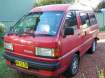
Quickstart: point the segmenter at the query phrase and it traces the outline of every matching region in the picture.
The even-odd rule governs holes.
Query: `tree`
[[[77,0],[64,0],[64,3],[73,3]]]
[[[35,5],[38,6],[44,5],[57,4],[62,4],[63,2],[63,0],[36,0]]]
[[[47,5],[54,4],[59,4],[68,3],[72,3],[76,0],[35,0],[34,5],[35,6]]]
[[[105,8],[105,1],[102,2],[98,5],[97,9],[100,9]]]

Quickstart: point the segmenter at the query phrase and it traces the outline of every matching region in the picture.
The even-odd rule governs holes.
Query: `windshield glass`
[[[17,34],[21,34],[32,33],[36,35],[56,35],[57,31],[59,27],[60,22],[63,15],[63,12],[55,11],[53,12],[43,12],[31,13],[25,16],[19,21],[16,23],[12,30],[13,32]]]

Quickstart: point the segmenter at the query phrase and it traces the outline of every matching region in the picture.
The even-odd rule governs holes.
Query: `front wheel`
[[[76,75],[78,71],[79,67],[79,55],[78,54],[74,54],[70,65],[66,72],[65,71],[65,76],[68,78],[68,77]]]

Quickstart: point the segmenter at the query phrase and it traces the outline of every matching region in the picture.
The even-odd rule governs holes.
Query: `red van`
[[[51,5],[36,7],[31,10],[28,14],[24,16],[12,27],[10,31],[4,38],[4,43],[5,51],[4,56],[6,60],[7,65],[19,71],[27,73],[34,74],[38,76],[47,77],[54,77],[54,78],[58,76],[62,73],[66,72],[66,76],[69,75],[74,76],[78,71],[79,66],[79,62],[81,58],[87,51],[91,53],[93,53],[96,51],[97,39],[98,41],[97,35],[99,31],[99,29],[96,18],[93,11],[77,10],[79,9],[75,10],[71,9],[71,5],[65,4],[59,4],[55,5]]]

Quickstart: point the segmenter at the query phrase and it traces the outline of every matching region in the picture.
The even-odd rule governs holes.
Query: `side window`
[[[67,27],[65,28],[71,27],[75,30],[77,26],[76,13],[74,12],[68,12],[66,16],[64,27]]]
[[[87,13],[80,13],[80,17],[82,25],[90,26],[90,24],[89,17]]]
[[[97,24],[97,22],[96,18],[94,14],[89,14],[90,18],[90,24],[93,25]]]

